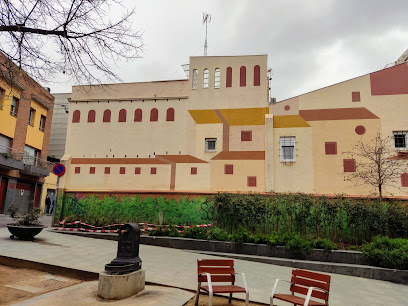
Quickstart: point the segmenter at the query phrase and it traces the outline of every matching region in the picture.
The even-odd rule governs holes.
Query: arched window
[[[158,121],[158,110],[155,108],[153,108],[150,113],[150,121]]]
[[[226,70],[226,87],[232,87],[232,68],[230,67],[229,66]]]
[[[111,111],[108,109],[104,111],[103,116],[103,122],[110,122],[111,120]]]
[[[119,122],[126,122],[126,111],[125,109],[121,109],[119,112]]]
[[[96,114],[95,110],[90,110],[88,113],[88,122],[95,122],[95,118]]]
[[[214,80],[214,87],[216,88],[220,88],[220,69],[218,68],[215,69]]]
[[[73,113],[73,115],[72,122],[75,123],[79,123],[80,121],[80,112],[79,110],[75,110]]]
[[[254,68],[254,86],[260,86],[260,67],[259,65],[255,65]]]
[[[195,69],[193,70],[192,81],[192,89],[197,89],[198,76],[198,72],[197,69]]]
[[[142,110],[140,109],[136,109],[135,111],[134,118],[134,122],[141,122],[142,120]]]
[[[174,121],[175,113],[174,109],[172,108],[168,108],[167,111],[166,117],[166,121]]]
[[[240,85],[241,87],[245,87],[246,85],[246,68],[245,66],[241,66],[240,71]]]
[[[208,88],[208,81],[209,75],[209,71],[206,67],[206,69],[204,69],[203,74],[203,88]]]

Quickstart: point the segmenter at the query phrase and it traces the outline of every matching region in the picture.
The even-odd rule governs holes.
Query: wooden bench
[[[205,260],[197,260],[198,278],[198,286],[195,305],[198,305],[200,291],[206,291],[209,295],[209,306],[212,306],[213,294],[222,293],[229,293],[229,303],[231,303],[233,293],[246,293],[246,306],[249,302],[249,292],[246,281],[245,274],[243,273],[235,273],[234,264],[234,260]],[[242,287],[235,285],[235,275],[240,274],[243,276],[244,287]],[[231,285],[213,285],[213,283],[231,283]],[[207,282],[207,287],[201,284]]]
[[[273,300],[274,298],[298,305],[321,306],[328,305],[330,284],[331,276],[324,274],[298,269],[292,269],[292,277],[290,282],[286,281],[286,282],[290,283],[290,288],[291,294],[275,294],[279,279],[276,280],[271,293],[270,300],[270,305],[273,306]],[[307,296],[305,297],[297,296],[293,295],[296,293]],[[321,301],[310,300],[312,297]]]

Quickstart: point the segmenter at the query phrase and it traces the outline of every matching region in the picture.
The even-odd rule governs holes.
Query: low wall
[[[141,243],[143,244],[166,247],[180,249],[185,249],[224,253],[230,253],[252,255],[260,256],[284,258],[326,262],[353,264],[361,265],[368,264],[362,259],[361,252],[353,251],[335,250],[327,253],[323,250],[315,249],[310,253],[304,253],[300,254],[287,249],[283,246],[279,246],[269,247],[271,246],[261,244],[245,243],[241,246],[238,246],[231,242],[193,239],[174,237],[148,236],[141,235]]]
[[[408,270],[401,270],[381,268],[367,265],[361,256],[361,252],[351,251],[335,250],[325,254],[324,250],[314,249],[311,253],[300,255],[281,246],[270,247],[266,245],[246,243],[241,246],[237,246],[231,242],[204,240],[174,237],[149,236],[141,235],[141,244],[164,247],[197,251],[198,253],[263,263],[324,272],[354,276],[399,283],[408,284]],[[100,239],[117,240],[118,236],[116,234],[73,232],[60,232],[58,233],[68,234]]]

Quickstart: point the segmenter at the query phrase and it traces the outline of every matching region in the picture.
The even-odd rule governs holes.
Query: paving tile
[[[95,239],[56,233],[45,230],[38,237],[40,244],[35,240],[29,243],[16,239],[10,240],[7,228],[0,228],[0,255],[8,256],[94,272],[103,271],[105,264],[116,258],[117,242],[108,240]],[[216,256],[202,255],[191,251],[157,247],[145,245],[140,245],[140,254],[143,267],[146,271],[146,281],[154,283],[195,290],[197,285],[196,265],[197,259],[210,258],[217,258]],[[331,274],[332,280],[330,295],[330,305],[334,306],[341,305],[407,305],[406,300],[408,296],[408,286],[382,281],[335,274]],[[235,260],[236,270],[246,274],[249,287],[251,300],[265,303],[269,303],[269,296],[275,279],[290,279],[292,268],[241,260]],[[287,292],[287,288],[282,285],[281,292]]]

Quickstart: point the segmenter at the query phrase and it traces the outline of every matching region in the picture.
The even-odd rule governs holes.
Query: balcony
[[[0,169],[13,170],[20,170],[24,169],[24,164],[22,161],[23,156],[20,152],[16,152],[10,148],[2,145],[0,145]]]
[[[19,170],[20,172],[31,176],[40,177],[48,176],[53,164],[46,160],[35,157],[23,152],[17,151],[5,145],[0,144],[0,169],[13,170]]]
[[[52,166],[53,165],[49,162],[45,160],[31,156],[24,156],[23,158],[23,162],[24,166],[22,170],[20,170],[20,172],[31,176],[42,177],[48,176],[50,174],[50,170]]]

